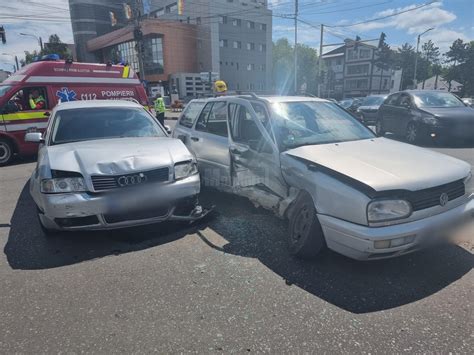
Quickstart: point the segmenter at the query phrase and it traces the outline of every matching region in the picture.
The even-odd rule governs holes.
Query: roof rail
[[[239,95],[248,95],[255,99],[259,99],[259,98],[254,92],[250,92],[236,91],[236,94]]]

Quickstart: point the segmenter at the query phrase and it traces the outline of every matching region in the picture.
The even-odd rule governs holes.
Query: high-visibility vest
[[[45,100],[41,95],[36,98],[31,98],[29,101],[30,108],[34,110],[35,109],[44,109],[45,107]],[[39,103],[43,102],[42,103],[44,104],[39,107],[38,108]]]
[[[158,113],[164,113],[165,111],[165,106],[164,101],[162,97],[158,97],[154,102],[154,108],[157,114]]]

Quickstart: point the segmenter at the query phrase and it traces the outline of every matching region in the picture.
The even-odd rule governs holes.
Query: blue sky
[[[424,36],[422,42],[432,39],[444,52],[455,39],[474,40],[474,0],[443,0],[422,8],[396,16],[355,26],[345,27],[330,27],[325,34],[325,44],[341,42],[343,38],[359,36],[364,39],[377,38],[383,30],[387,35],[387,42],[394,48],[406,42],[415,44],[417,34],[432,26],[436,28]],[[41,36],[45,41],[50,34],[57,33],[64,42],[72,43],[72,35],[68,7],[68,0],[0,0],[0,24],[4,25],[7,31],[7,45],[0,44],[0,68],[11,70],[14,59],[12,55],[23,57],[25,50],[31,51],[40,48],[33,36],[20,36],[21,32]],[[347,25],[384,16],[409,9],[431,1],[428,0],[300,0],[300,18],[317,27],[321,23],[334,26]],[[293,41],[293,21],[276,17],[280,15],[291,15],[294,11],[294,0],[269,0],[269,5],[275,14],[273,25],[273,39],[287,37]],[[319,48],[319,29],[299,23],[299,38],[301,42]]]

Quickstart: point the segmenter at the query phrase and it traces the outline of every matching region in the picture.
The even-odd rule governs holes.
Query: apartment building
[[[151,11],[148,17],[176,21],[196,25],[197,65],[197,72],[211,71],[219,73],[221,79],[227,82],[229,90],[242,90],[261,91],[271,89],[272,35],[272,12],[268,8],[267,0],[209,0],[191,1],[183,0],[180,5],[177,0],[157,0],[151,2]]]
[[[345,40],[346,44],[331,51],[323,55],[325,67],[325,76],[322,91],[322,97],[332,97],[338,99],[365,96],[372,94],[382,94],[399,90],[400,82],[400,73],[391,69],[387,70],[380,69],[377,65],[378,54],[377,47],[364,43],[355,44],[353,40]]]

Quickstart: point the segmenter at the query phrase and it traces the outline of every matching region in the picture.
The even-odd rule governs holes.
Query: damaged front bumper
[[[42,194],[38,202],[39,216],[44,226],[50,229],[70,231],[81,230],[108,230],[168,221],[176,221],[193,222],[206,216],[210,211],[199,206],[197,196],[200,191],[200,184],[199,175],[197,174],[184,179],[165,184],[148,184],[138,189],[125,189],[121,191],[111,191],[99,193]]]
[[[472,223],[474,219],[474,200],[470,199],[461,205],[445,212],[418,220],[406,223],[382,227],[370,227],[356,224],[325,215],[318,215],[325,237],[328,248],[351,258],[359,260],[368,260],[390,258],[416,251],[433,245],[447,241],[447,235],[458,227],[461,227],[463,223]],[[376,246],[380,241],[387,242],[387,247]]]

